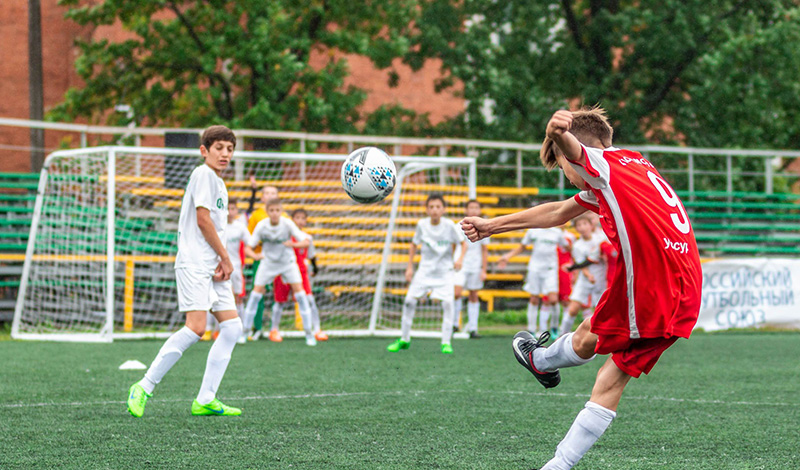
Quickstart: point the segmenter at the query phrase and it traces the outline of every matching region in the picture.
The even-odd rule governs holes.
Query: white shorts
[[[234,266],[234,269],[231,275],[230,280],[232,284],[232,289],[235,296],[240,296],[244,295],[243,292],[244,284],[244,280],[241,266]]]
[[[534,271],[529,271],[526,277],[526,281],[523,287],[523,290],[534,296],[545,295],[552,293],[558,293],[559,289],[558,269],[541,269]]]
[[[578,302],[583,306],[589,306],[596,307],[602,294],[606,289],[606,284],[605,280],[601,280],[601,282],[590,283],[585,277],[581,276],[574,285],[569,300]]]
[[[289,284],[302,283],[302,278],[297,263],[293,262],[289,264],[279,265],[270,264],[262,260],[259,265],[254,278],[254,286],[266,286],[272,283],[277,276],[281,276],[284,283]]]
[[[236,305],[232,290],[231,280],[216,282],[212,279],[213,274],[201,269],[187,268],[175,268],[179,308],[179,312],[198,311],[209,311],[216,312],[232,310],[236,311]]]
[[[484,285],[480,278],[480,272],[465,272],[462,270],[455,272],[454,279],[454,286],[461,286],[463,289],[472,291],[482,289]]]
[[[439,277],[431,277],[424,275],[420,275],[416,272],[408,288],[407,297],[418,299],[428,294],[431,298],[443,301],[454,301],[454,290],[453,275],[450,274]]]

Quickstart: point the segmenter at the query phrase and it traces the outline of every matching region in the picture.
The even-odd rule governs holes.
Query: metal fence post
[[[523,180],[522,171],[522,150],[517,148],[516,157],[516,185],[518,189],[521,189]]]
[[[694,156],[691,152],[688,156],[688,166],[687,170],[688,174],[688,185],[689,197],[691,201],[695,201],[695,185],[694,162]]]
[[[769,194],[773,194],[773,169],[772,158],[764,158],[765,166],[765,193]]]

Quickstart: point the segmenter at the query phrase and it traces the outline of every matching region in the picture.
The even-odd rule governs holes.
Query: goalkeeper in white
[[[200,339],[206,329],[206,314],[210,310],[220,323],[220,333],[209,352],[204,377],[198,394],[191,407],[192,415],[240,415],[242,410],[222,404],[215,396],[230,359],[232,351],[242,332],[242,324],[237,314],[230,278],[233,267],[225,245],[228,208],[228,193],[220,174],[230,164],[236,141],[233,131],[223,126],[211,126],[202,134],[200,151],[205,162],[192,172],[181,205],[178,234],[178,252],[175,265],[179,310],[186,313],[186,324],[164,343],[142,380],[131,386],[127,403],[130,414],[141,418],[147,400],[152,394],[156,386],[187,349]]]
[[[443,312],[441,352],[445,354],[453,354],[451,342],[453,332],[454,314],[454,270],[461,269],[467,243],[462,236],[457,225],[452,220],[443,217],[445,210],[444,199],[438,195],[431,195],[426,202],[426,211],[429,217],[420,220],[417,224],[416,231],[409,249],[409,261],[405,275],[410,284],[403,304],[401,338],[390,344],[386,349],[391,352],[397,352],[410,347],[410,333],[418,299],[430,293],[431,298],[441,300]],[[421,257],[418,270],[415,275],[413,263],[417,245],[421,245]],[[461,245],[461,254],[454,263],[454,250],[457,245]]]

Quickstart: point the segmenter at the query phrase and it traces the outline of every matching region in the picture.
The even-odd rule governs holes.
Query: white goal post
[[[198,150],[115,146],[59,151],[47,156],[41,174],[12,328],[13,339],[102,342],[125,338],[166,337],[184,322],[178,309],[173,267],[179,210],[184,187],[191,171],[202,162]],[[424,202],[430,194],[442,194],[447,204],[447,216],[458,221],[463,215],[465,201],[476,198],[476,165],[473,157],[393,157],[399,171],[393,195],[377,204],[361,205],[350,200],[340,186],[340,166],[347,155],[236,151],[231,167],[223,173],[230,197],[243,212],[248,209],[252,192],[250,178],[254,175],[258,189],[254,208],[260,207],[260,188],[268,184],[278,187],[286,213],[302,208],[309,214],[307,230],[313,237],[320,272],[312,279],[313,291],[320,309],[323,329],[331,335],[398,335],[402,301],[407,286],[403,278],[415,222],[425,216]],[[433,302],[422,302],[417,310],[413,335],[439,337],[441,326],[441,307]],[[285,313],[280,326],[287,336],[300,335],[295,315]],[[246,286],[252,286],[252,271],[245,265]],[[272,294],[265,295],[268,313]],[[269,328],[267,312],[263,324]]]

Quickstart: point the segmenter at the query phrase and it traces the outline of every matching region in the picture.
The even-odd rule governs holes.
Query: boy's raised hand
[[[546,132],[547,137],[555,140],[570,129],[573,119],[572,112],[567,110],[558,110],[553,115],[547,125]]]
[[[462,231],[471,242],[475,242],[491,235],[488,229],[488,220],[480,217],[465,217],[460,223]]]

